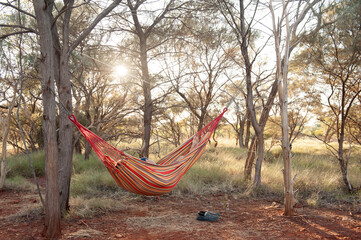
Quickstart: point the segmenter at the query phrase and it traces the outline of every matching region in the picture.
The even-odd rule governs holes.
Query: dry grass
[[[283,164],[280,154],[280,146],[273,146],[262,166],[262,187],[255,190],[249,187],[251,183],[244,181],[244,166],[247,150],[235,146],[234,140],[224,139],[219,139],[218,147],[209,146],[204,154],[182,179],[171,194],[178,196],[190,195],[201,195],[223,193],[235,193],[260,197],[271,194],[282,199],[283,193],[283,178],[282,174]],[[344,191],[344,187],[340,179],[340,172],[337,160],[330,154],[323,144],[313,139],[299,139],[293,145],[292,173],[296,175],[294,187],[297,199],[303,200],[312,205],[318,205],[331,202],[351,202],[361,203],[361,193],[351,195]],[[116,204],[111,199],[122,197],[136,197],[136,195],[126,192],[118,187],[97,156],[92,156],[90,160],[84,160],[82,156],[75,154],[71,190],[71,203],[74,213],[80,216],[90,216],[95,214],[99,211],[111,211],[115,207],[123,204]],[[361,186],[361,164],[360,160],[361,148],[355,146],[349,165],[349,176],[352,183],[356,186]],[[32,184],[18,174],[7,181],[8,186],[15,188],[19,187],[32,188]],[[163,156],[171,150],[174,146],[164,145],[160,155]],[[124,146],[130,148],[136,147],[138,143],[132,143]],[[152,159],[158,159],[153,154]]]
[[[30,218],[36,218],[42,215],[43,209],[41,204],[39,200],[35,202],[33,200],[34,197],[30,195],[24,195],[20,197],[22,198],[20,199],[6,199],[1,201],[1,204],[5,206],[9,204],[10,205],[8,202],[21,201],[21,208],[14,213],[4,216],[0,217],[0,222],[12,222],[17,220],[18,219],[25,218],[29,219]]]
[[[70,204],[72,207],[69,213],[70,217],[75,215],[82,218],[92,217],[101,214],[109,212],[118,211],[124,210],[124,211],[129,209],[129,207],[126,203],[129,198],[120,198],[100,197],[86,198],[78,196],[79,197],[74,197],[70,199]]]

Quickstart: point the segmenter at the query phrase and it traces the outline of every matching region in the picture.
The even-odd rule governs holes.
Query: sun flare
[[[118,77],[121,77],[127,75],[128,71],[127,67],[123,65],[118,65],[114,67],[113,70],[113,74]]]

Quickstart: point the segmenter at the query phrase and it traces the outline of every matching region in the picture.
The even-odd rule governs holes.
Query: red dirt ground
[[[166,239],[272,239],[361,239],[361,214],[352,212],[352,209],[346,210],[326,208],[315,208],[304,206],[297,209],[297,214],[292,217],[284,217],[282,205],[273,199],[265,199],[259,200],[240,198],[236,199],[235,195],[224,195],[220,194],[216,196],[188,197],[180,198],[169,195],[160,198],[148,197],[122,200],[118,202],[125,205],[124,209],[109,213],[99,213],[96,217],[88,218],[80,218],[74,215],[62,220],[62,239],[118,239],[123,240]],[[0,239],[22,240],[27,239],[44,239],[41,234],[43,227],[43,215],[36,213],[23,214],[39,202],[36,192],[8,190],[0,192]],[[199,210],[207,210],[220,213],[222,218],[216,222],[203,222],[195,220]]]

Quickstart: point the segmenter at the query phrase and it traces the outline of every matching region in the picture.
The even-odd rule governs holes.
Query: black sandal
[[[212,222],[216,221],[220,218],[220,214],[218,213],[214,213],[207,211],[201,211],[198,213],[197,220],[202,221],[208,221]]]

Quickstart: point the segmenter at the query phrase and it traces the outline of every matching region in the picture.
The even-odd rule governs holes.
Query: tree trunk
[[[9,109],[8,115],[1,121],[3,132],[2,141],[2,145],[1,164],[1,173],[0,186],[0,190],[4,188],[5,182],[7,171],[6,172],[7,158],[7,143],[8,135],[10,128],[10,115],[12,110]]]
[[[257,158],[255,166],[255,171],[254,182],[253,182],[255,187],[259,187],[261,184],[261,169],[264,156],[264,142],[263,129],[261,133],[257,135]]]
[[[283,86],[279,86],[279,94],[281,113],[282,135],[282,153],[284,165],[283,173],[284,177],[284,193],[285,215],[290,217],[293,213],[294,200],[293,185],[292,174],[291,161],[291,152],[289,140],[288,126],[287,95],[287,87]],[[284,85],[287,80],[284,80],[283,83]]]
[[[245,14],[244,1],[242,0],[240,3],[240,23],[242,40],[241,43],[241,50],[244,61],[246,72],[245,80],[246,79],[247,96],[246,100],[251,122],[257,138],[257,152],[258,156],[257,157],[255,173],[254,180],[254,186],[257,187],[261,184],[261,166],[263,159],[263,127],[257,122],[257,118],[254,104],[253,99],[253,87],[251,78],[252,74],[252,63],[249,58],[248,47],[248,42],[250,38],[250,31],[247,31],[247,28],[245,18]]]
[[[246,116],[242,119],[241,117],[240,119],[239,134],[238,132],[239,147],[241,148],[245,147],[244,140],[245,124],[246,120]]]
[[[216,148],[218,145],[218,141],[216,139],[216,132],[218,125],[217,125],[213,132],[213,134],[212,138],[214,141],[214,147]]]
[[[349,179],[348,174],[347,164],[346,164],[344,159],[339,157],[339,162],[342,175],[342,179],[349,192],[353,192],[353,190],[354,190],[352,185]]]
[[[74,143],[75,152],[78,154],[81,154],[82,152],[82,148],[80,139],[77,139]]]
[[[87,124],[91,125],[93,124],[90,112],[90,104],[91,100],[90,97],[92,93],[90,91],[89,93],[86,97],[85,104],[84,103],[86,117],[87,121]],[[85,144],[85,148],[84,157],[85,160],[89,160],[91,151],[92,149],[90,145],[87,141],[84,140]]]
[[[16,102],[16,97],[18,89],[17,88],[17,83],[14,83],[14,86],[12,90],[14,91],[12,100],[9,104],[8,109],[8,113],[4,120],[0,116],[3,133],[2,134],[2,144],[1,165],[1,171],[0,186],[0,190],[4,188],[7,172],[6,168],[7,164],[7,145],[8,137],[10,130],[10,124],[12,112]]]
[[[284,165],[283,173],[284,179],[284,195],[285,215],[290,217],[293,213],[294,200],[293,185],[291,167],[291,152],[289,139],[288,106],[288,68],[289,60],[290,40],[290,36],[291,32],[289,26],[288,13],[287,7],[283,1],[283,10],[285,14],[286,27],[285,50],[284,56],[285,57],[281,58],[281,54],[280,39],[281,33],[278,25],[276,29],[276,21],[273,10],[272,1],[270,7],[273,23],[273,30],[275,42],[276,64],[276,75],[275,77],[278,83],[278,90],[280,109],[281,118],[282,138],[282,154]]]
[[[140,155],[142,156],[140,157],[149,157],[149,152],[151,132],[152,109],[153,106],[151,94],[151,88],[149,72],[147,58],[147,43],[145,37],[140,37],[140,57],[143,83],[142,83],[144,98],[144,105],[143,136],[143,141]]]
[[[206,109],[201,109],[201,114],[199,115],[197,131],[198,132],[204,127],[204,123],[206,114]]]
[[[85,160],[89,160],[91,151],[91,147],[90,145],[86,140],[85,143],[85,147],[84,158]]]
[[[257,144],[257,140],[256,136],[253,136],[250,147],[249,146],[247,157],[245,164],[245,168],[244,172],[245,176],[244,175],[245,180],[251,180],[251,175],[254,161],[256,154]]]
[[[65,212],[69,210],[69,199],[71,175],[72,169],[73,147],[73,131],[72,124],[68,118],[68,113],[64,109],[59,112],[59,156],[62,156],[59,160],[59,185],[60,203],[61,211]],[[58,91],[59,95],[59,100],[70,113],[72,112],[72,104],[71,85],[68,66],[68,58],[67,54],[62,54],[60,60],[60,79]]]
[[[283,173],[284,179],[284,193],[285,215],[290,217],[293,213],[294,201],[293,182],[292,177],[291,151],[289,137],[288,112],[288,86],[287,82],[288,80],[287,76],[288,72],[288,50],[285,54],[285,58],[283,62],[281,60],[279,48],[279,43],[276,39],[277,68],[276,73],[276,79],[278,79],[278,87],[280,107],[281,118],[282,140],[282,154],[284,165]],[[288,48],[289,44],[286,44],[287,49]]]
[[[249,112],[247,108],[246,121],[246,132],[244,141],[244,145],[247,149],[249,145],[250,136],[250,132],[251,122],[249,118],[250,118]]]
[[[72,125],[68,118],[68,114],[63,107],[67,109],[69,113],[72,112],[72,101],[70,77],[68,68],[69,64],[68,51],[68,43],[66,39],[68,39],[68,33],[63,33],[63,40],[64,38],[63,47],[61,46],[60,39],[56,25],[52,26],[52,35],[54,46],[53,45],[54,57],[54,78],[55,76],[58,91],[59,101],[61,104],[59,111],[59,129],[58,133],[59,145],[59,156],[62,156],[59,160],[59,171],[58,175],[59,181],[60,209],[64,214],[69,208],[69,197],[72,162],[73,142],[72,144],[73,136]],[[66,12],[66,19],[63,19],[63,29],[68,29],[70,26],[65,26],[70,18],[71,10]],[[73,1],[68,1],[70,10],[73,4]],[[55,21],[52,14],[51,17],[52,21]]]
[[[343,149],[344,141],[345,118],[346,119],[344,112],[345,112],[343,107],[341,110],[342,114],[341,124],[340,129],[340,133],[338,141],[339,146],[338,147],[338,158],[340,166],[342,177],[342,179],[345,185],[349,192],[351,192],[353,191],[353,187],[349,179],[348,174],[348,166],[347,161],[344,157]]]
[[[53,92],[55,87],[54,66],[54,58],[52,33],[51,28],[52,24],[51,17],[51,9],[47,3],[50,3],[40,0],[35,0],[33,1],[40,39],[41,59],[42,82],[43,94],[43,103],[44,107],[43,118],[43,131],[44,139],[45,161],[46,192],[45,207],[45,229],[46,237],[51,239],[58,238],[61,233],[60,221],[61,217],[59,198],[58,175],[58,151],[56,131],[56,110],[55,97]],[[50,4],[54,4],[52,1]]]
[[[132,16],[134,23],[135,31],[131,30],[136,34],[139,39],[139,56],[141,65],[142,79],[142,85],[144,97],[144,109],[143,130],[143,134],[142,145],[140,153],[141,157],[148,157],[149,155],[150,140],[151,134],[151,123],[153,111],[153,103],[151,93],[152,86],[151,85],[151,79],[149,73],[148,62],[148,58],[147,39],[151,34],[157,24],[163,19],[164,19],[167,13],[171,8],[174,2],[174,0],[169,1],[165,7],[163,12],[158,15],[151,24],[147,23],[147,26],[142,26],[138,18],[138,8],[146,1],[136,1],[134,4],[133,1],[128,0],[126,4],[131,11]]]

